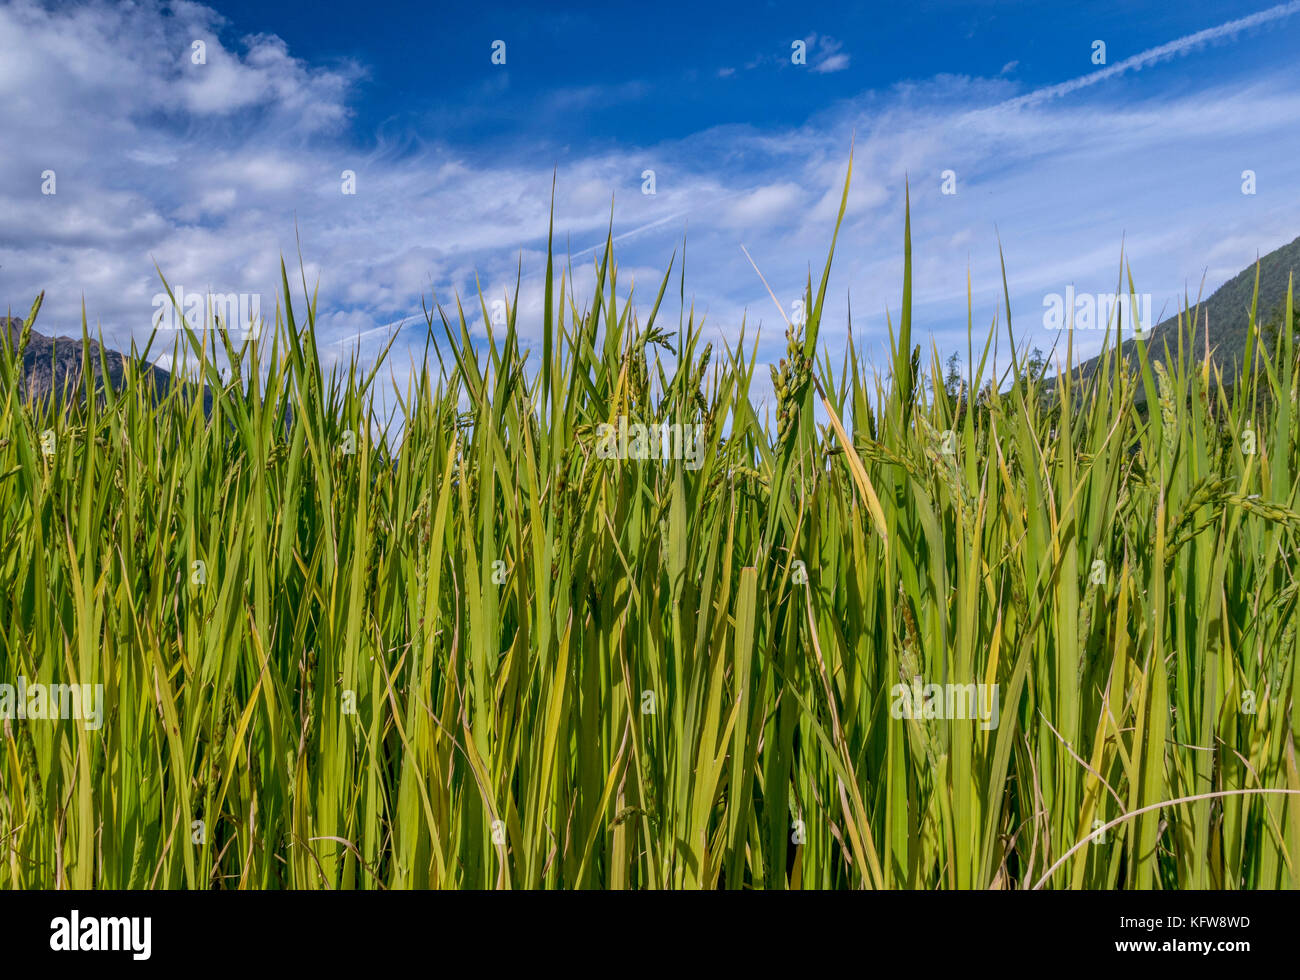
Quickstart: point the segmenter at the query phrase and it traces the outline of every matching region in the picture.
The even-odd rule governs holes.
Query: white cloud
[[[1043,294],[1071,284],[1096,292],[1113,286],[1122,239],[1140,283],[1160,308],[1207,267],[1221,279],[1300,232],[1299,163],[1291,149],[1300,114],[1300,95],[1287,77],[1257,73],[1247,87],[1195,82],[1169,95],[1133,71],[1268,21],[1254,20],[1157,48],[1104,77],[1023,93],[1012,79],[947,76],[904,84],[827,107],[792,129],[719,126],[667,143],[563,155],[555,197],[557,250],[571,253],[579,296],[595,281],[591,264],[609,229],[611,196],[622,294],[634,269],[644,316],[672,252],[686,241],[687,301],[709,311],[709,329],[735,338],[743,314],[779,347],[782,331],[765,290],[738,247],[743,240],[785,307],[820,273],[839,204],[850,134],[856,132],[853,187],[839,243],[823,335],[831,343],[844,337],[846,294],[852,293],[856,335],[879,364],[886,307],[896,314],[902,265],[902,188],[906,178],[912,191],[916,322],[947,349],[965,345],[967,269],[974,283],[977,327],[988,324],[1002,300],[995,227],[1005,247],[1017,332],[1033,329]],[[190,3],[165,18],[156,3],[49,9],[21,1],[0,7],[0,33],[10,40],[0,68],[0,99],[6,107],[6,153],[0,156],[0,304],[26,310],[37,290],[48,289],[42,325],[48,332],[74,332],[84,292],[90,323],[102,322],[110,345],[147,336],[158,263],[173,285],[261,295],[264,314],[274,310],[283,253],[298,308],[303,300],[296,255],[301,234],[308,292],[319,282],[321,347],[366,333],[361,349],[372,353],[404,319],[397,364],[424,346],[421,298],[435,294],[453,316],[458,292],[476,323],[475,272],[489,297],[512,294],[521,257],[520,326],[526,339],[537,329],[555,154],[476,155],[437,143],[361,149],[341,129],[361,71],[354,66],[318,67],[296,59],[278,38],[256,37],[226,48],[219,15]],[[814,68],[848,56],[833,39],[815,36],[808,48]],[[191,75],[190,42],[206,37],[209,75]],[[1241,195],[1238,174],[1247,167],[1260,173],[1259,196]],[[41,195],[39,174],[57,170],[58,195]],[[957,173],[957,196],[938,193],[944,169]],[[340,193],[343,170],[356,171],[357,195]],[[596,95],[578,88],[557,96],[575,106]],[[641,173],[656,170],[657,194],[641,194]]]
[[[831,37],[814,33],[806,39],[809,51],[815,52],[811,67],[814,73],[831,73],[848,69],[850,62],[850,57],[847,53],[842,51],[843,43]]]
[[[851,60],[847,54],[839,53],[827,56],[813,65],[812,70],[816,73],[831,73],[847,69]]]
[[[793,212],[804,197],[804,191],[799,184],[788,181],[759,187],[730,202],[719,216],[720,222],[727,226],[745,230],[756,230],[794,218]]]

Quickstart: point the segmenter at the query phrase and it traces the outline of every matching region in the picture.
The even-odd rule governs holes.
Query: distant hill
[[[27,398],[42,399],[52,391],[61,395],[69,389],[77,393],[82,385],[83,358],[81,339],[67,336],[50,337],[33,329],[23,359],[22,370],[24,393]],[[103,360],[107,367],[109,384],[117,391],[124,380],[126,357],[119,352],[104,347]],[[160,396],[167,391],[170,383],[170,372],[151,364],[143,364],[145,376],[152,376],[156,391]],[[99,343],[91,339],[89,343],[91,372],[97,389],[103,384]],[[12,346],[17,347],[23,321],[17,318],[0,317],[0,332],[7,332]]]
[[[1256,265],[1252,263],[1193,308],[1197,317],[1193,353],[1196,358],[1204,356],[1208,320],[1208,337],[1213,360],[1223,370],[1226,382],[1235,365],[1239,365],[1244,357],[1248,324],[1256,277]],[[1300,279],[1300,237],[1260,258],[1258,262],[1259,288],[1257,324],[1262,327],[1270,324],[1270,318],[1284,305],[1290,276],[1294,274]],[[1177,357],[1178,319],[1176,314],[1157,324],[1148,335],[1148,351],[1154,361],[1163,361],[1166,341],[1172,354]],[[1090,376],[1101,365],[1098,357],[1081,363],[1078,369],[1084,377]],[[1136,341],[1128,340],[1121,345],[1125,356],[1136,364]]]

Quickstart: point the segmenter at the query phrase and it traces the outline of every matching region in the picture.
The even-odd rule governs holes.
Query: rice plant
[[[176,373],[161,395],[132,358],[122,385],[96,388],[88,352],[77,390],[26,398],[20,379],[25,336],[0,353],[0,682],[103,686],[102,724],[7,716],[0,745],[0,886],[11,888],[1223,888],[1292,888],[1300,884],[1300,774],[1296,760],[1298,369],[1290,300],[1271,346],[1252,325],[1245,361],[1231,369],[1189,356],[1198,311],[1188,304],[1177,350],[1103,356],[1100,370],[1081,376],[1069,344],[1046,379],[1025,371],[1009,308],[977,333],[964,383],[945,389],[938,350],[913,346],[909,223],[901,301],[889,325],[890,377],[872,375],[851,336],[838,363],[818,338],[831,263],[805,290],[806,322],[790,325],[771,412],[756,392],[759,344],[746,328],[714,348],[690,308],[670,327],[660,306],[683,271],[672,262],[645,316],[620,291],[611,238],[596,262],[595,293],[580,300],[548,244],[540,350],[525,348],[512,301],[503,326],[475,339],[461,304],[428,310],[426,355],[404,388],[381,392],[385,356],[325,370],[317,344],[315,299],[285,271],[274,319],[256,340],[218,324],[176,339],[202,384]],[[608,458],[598,450],[604,426],[699,426],[700,458]]]

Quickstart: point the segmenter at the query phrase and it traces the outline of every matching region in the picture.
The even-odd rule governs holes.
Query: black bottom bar
[[[237,968],[373,968],[396,953],[433,967],[470,958],[497,969],[513,959],[534,967],[561,952],[563,961],[615,965],[663,958],[663,966],[702,943],[725,955],[730,973],[736,955],[763,966],[778,947],[845,948],[862,964],[908,961],[979,960],[1076,966],[1105,961],[1167,961],[1178,970],[1195,960],[1229,970],[1244,957],[1293,958],[1300,907],[1295,892],[812,893],[786,894],[371,892],[1,892],[0,927],[6,965],[45,961],[44,965],[85,967],[97,961],[135,970],[222,963]]]

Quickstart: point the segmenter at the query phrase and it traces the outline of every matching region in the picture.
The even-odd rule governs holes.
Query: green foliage
[[[287,275],[272,331],[237,345],[224,330],[181,338],[211,391],[211,407],[177,376],[161,398],[130,358],[123,385],[96,398],[89,382],[67,403],[23,399],[14,350],[0,355],[0,645],[0,679],[104,685],[104,725],[10,719],[0,733],[0,886],[124,888],[760,888],[1295,887],[1300,884],[1300,781],[1296,761],[1297,362],[1290,327],[1267,349],[1252,337],[1234,385],[1175,343],[1157,378],[1144,345],[1132,363],[1107,352],[1085,382],[1065,375],[999,387],[989,356],[998,321],[958,392],[980,392],[977,412],[940,382],[928,398],[910,333],[910,240],[890,388],[872,381],[851,341],[839,372],[815,353],[825,278],[787,352],[781,440],[761,419],[752,388],[758,345],[700,350],[701,329],[688,311],[676,335],[655,324],[671,268],[645,322],[618,301],[611,240],[598,263],[594,295],[581,308],[549,261],[540,361],[526,359],[511,302],[505,329],[473,344],[463,309],[429,315],[429,339],[444,369],[420,366],[399,400],[400,429],[377,416],[376,365],[322,371],[312,300],[292,304]],[[619,419],[704,426],[704,462],[599,459],[597,428]],[[964,718],[894,718],[892,687],[912,681],[997,685],[1001,715],[994,727]],[[1134,406],[1139,391],[1161,404],[1150,420]],[[215,371],[218,341],[231,373]]]
[[[1284,312],[1292,277],[1300,272],[1300,242],[1299,238],[1261,257],[1256,264],[1241,271],[1207,297],[1203,297],[1199,289],[1187,295],[1184,308],[1173,312],[1155,326],[1140,324],[1147,333],[1149,356],[1153,362],[1163,360],[1166,345],[1177,354],[1180,335],[1188,348],[1188,356],[1197,361],[1205,355],[1207,341],[1212,359],[1232,379],[1248,361],[1248,343],[1258,327],[1266,336],[1269,328],[1275,328]],[[1136,342],[1128,339],[1121,347],[1135,368],[1138,364]],[[1100,365],[1100,357],[1084,362],[1079,368],[1085,376]],[[1160,316],[1170,311],[1156,311],[1153,315]]]

